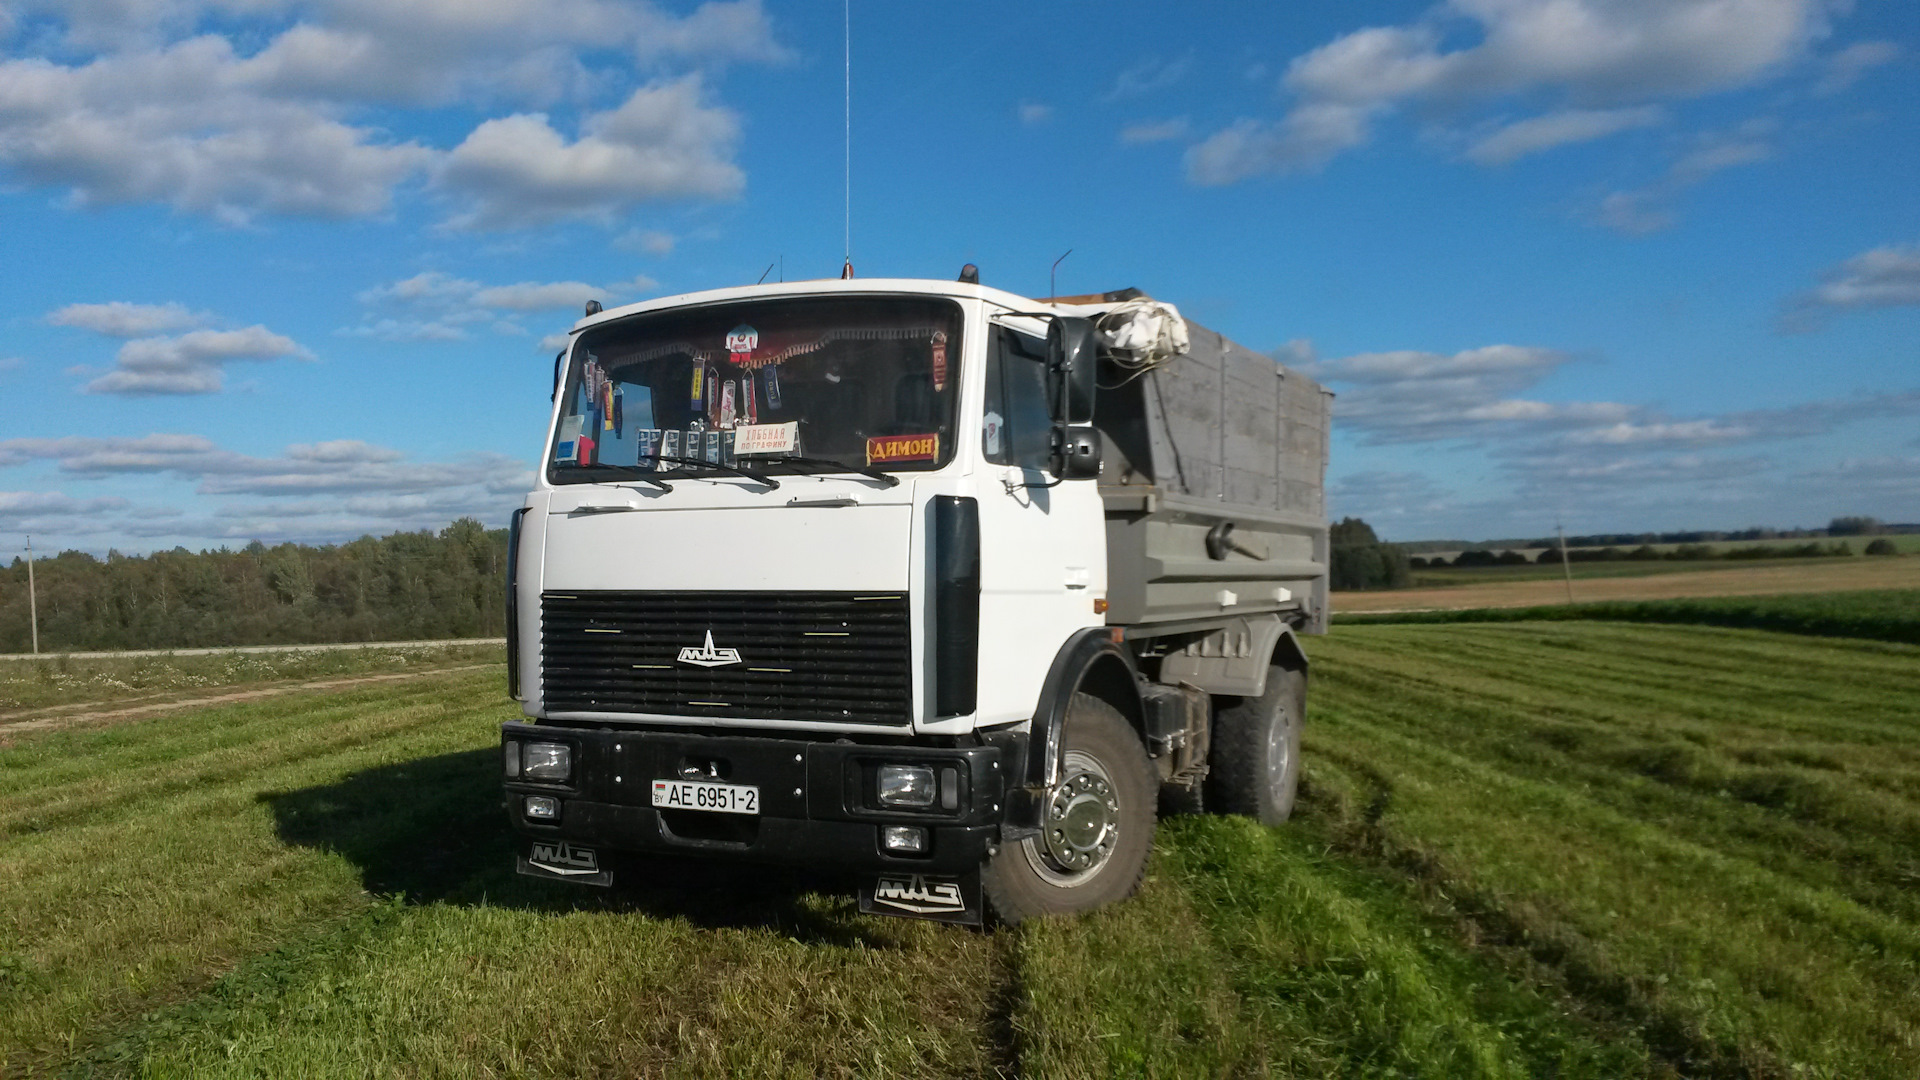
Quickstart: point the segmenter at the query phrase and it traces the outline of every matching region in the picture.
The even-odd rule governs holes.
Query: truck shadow
[[[336,783],[292,791],[262,793],[283,843],[334,852],[358,866],[364,888],[377,895],[403,895],[408,902],[507,907],[558,913],[576,911],[630,911],[658,918],[678,918],[706,928],[772,928],[803,942],[888,948],[896,941],[857,913],[851,900],[855,883],[844,877],[698,860],[634,858],[612,862],[616,886],[606,889],[529,879],[514,872],[516,843],[503,811],[496,750],[488,748],[417,759],[362,771]]]

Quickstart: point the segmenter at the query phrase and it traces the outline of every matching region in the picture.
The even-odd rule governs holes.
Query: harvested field
[[[959,1076],[1912,1077],[1920,1066],[1920,674],[1920,647],[1715,627],[1522,622],[1345,626],[1316,643],[1304,803],[1285,829],[1214,817],[1167,821],[1143,896],[1091,916],[987,933],[859,916],[844,880],[666,862],[638,863],[611,894],[516,878],[498,802],[495,725],[514,715],[493,672],[468,672],[186,710],[131,725],[39,733],[0,752],[0,1071],[8,1076]]]
[[[1574,601],[1635,600],[1856,590],[1920,588],[1920,557],[1863,557],[1812,559],[1762,566],[1732,566],[1668,572],[1654,563],[1656,571],[1625,576],[1576,577],[1573,586]],[[1498,570],[1485,573],[1485,579],[1448,587],[1334,593],[1331,607],[1336,614],[1398,610],[1490,608],[1565,604],[1567,588],[1562,578],[1542,578],[1535,569],[1520,567],[1521,580],[1497,580]]]

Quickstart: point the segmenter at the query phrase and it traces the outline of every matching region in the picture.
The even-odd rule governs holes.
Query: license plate
[[[652,784],[651,803],[655,808],[695,810],[754,815],[759,813],[758,788],[753,786],[699,781],[655,780]]]

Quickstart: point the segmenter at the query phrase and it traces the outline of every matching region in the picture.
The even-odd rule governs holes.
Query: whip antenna
[[[844,231],[844,261],[842,279],[853,277],[851,261],[851,63],[850,0],[843,0],[843,37],[844,41],[845,105]]]

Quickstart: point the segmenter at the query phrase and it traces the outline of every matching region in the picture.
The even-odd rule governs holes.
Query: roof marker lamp
[[[571,776],[571,748],[567,744],[557,743],[529,742],[525,744],[522,753],[523,768],[522,775],[529,780],[548,782],[566,782]]]
[[[877,776],[877,802],[885,807],[914,809],[932,807],[935,797],[935,781],[933,769],[922,766],[884,765],[879,768]]]

